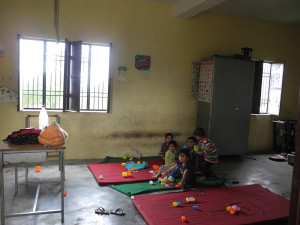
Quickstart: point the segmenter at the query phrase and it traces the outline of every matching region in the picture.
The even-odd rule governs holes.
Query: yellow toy
[[[179,206],[181,206],[181,203],[179,202],[173,202],[172,205],[176,207]]]
[[[194,145],[194,149],[192,150],[196,151],[194,152],[198,154],[199,153],[199,149],[198,146]]]
[[[133,161],[133,157],[132,157],[128,159],[131,161],[132,159]]]
[[[127,172],[122,172],[122,176],[125,177],[127,177]]]
[[[195,198],[193,197],[187,197],[186,199],[187,203],[192,203],[196,202]]]
[[[233,207],[229,206],[225,209],[229,212],[231,210],[233,209],[231,208]]]
[[[125,163],[121,163],[122,166],[125,166],[127,164]]]
[[[130,155],[126,154],[123,156],[123,159],[127,159],[129,156]]]

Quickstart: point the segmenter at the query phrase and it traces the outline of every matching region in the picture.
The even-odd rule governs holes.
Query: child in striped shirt
[[[217,163],[218,163],[218,153],[217,149],[215,145],[209,138],[205,137],[205,130],[202,128],[197,128],[194,132],[195,137],[198,141],[198,151],[194,150],[196,154],[200,157],[199,160],[200,170],[202,175],[201,180],[205,180],[208,178],[209,174],[209,170],[211,166]]]

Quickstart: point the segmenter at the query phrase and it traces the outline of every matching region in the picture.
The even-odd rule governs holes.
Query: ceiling
[[[153,1],[165,3],[174,4],[174,16],[180,18],[189,18],[199,14],[203,12],[208,11],[218,13],[228,14],[241,16],[249,18],[282,23],[296,24],[300,25],[300,0],[150,0]]]

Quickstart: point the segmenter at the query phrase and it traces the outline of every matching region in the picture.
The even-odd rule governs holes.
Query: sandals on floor
[[[115,210],[111,210],[110,213],[110,214],[121,215],[121,216],[126,214],[125,213],[121,208],[119,208]]]
[[[100,215],[107,214],[108,215],[110,213],[103,208],[104,207],[100,207],[96,209],[95,212],[97,214],[102,214]]]

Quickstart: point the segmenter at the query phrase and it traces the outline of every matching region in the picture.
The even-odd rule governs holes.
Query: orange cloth
[[[64,144],[67,139],[68,135],[58,124],[53,124],[46,127],[42,130],[38,139],[39,143],[46,145],[49,145],[54,146]]]

